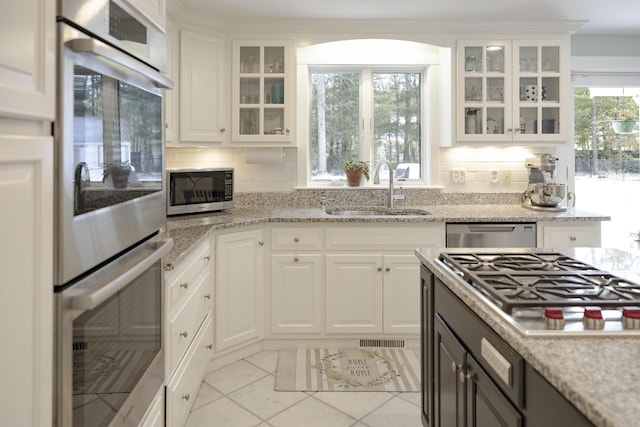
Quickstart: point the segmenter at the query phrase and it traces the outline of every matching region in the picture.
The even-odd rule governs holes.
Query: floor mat
[[[361,348],[357,349],[296,349],[279,351],[275,385],[276,391],[381,391],[416,392],[420,391],[420,371],[419,350],[411,350],[395,348]]]

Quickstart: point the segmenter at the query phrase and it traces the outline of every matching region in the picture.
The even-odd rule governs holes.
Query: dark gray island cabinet
[[[421,296],[422,424],[426,427],[494,427],[578,427],[594,425],[532,367],[487,324],[423,265],[421,269]]]

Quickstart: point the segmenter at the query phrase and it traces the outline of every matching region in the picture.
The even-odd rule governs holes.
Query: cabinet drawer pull
[[[293,239],[295,243],[297,243],[301,240],[297,237],[293,237],[295,238]]]
[[[207,255],[203,257],[205,261],[210,261],[211,258],[210,255]]]
[[[189,282],[182,282],[184,283],[180,283],[179,287],[185,289],[185,290],[187,289],[189,284],[187,283]]]
[[[455,373],[457,369],[457,366],[455,362],[451,362],[451,368],[452,372],[454,372]]]
[[[179,335],[185,338],[189,337],[188,336],[188,331],[184,331],[179,334]]]
[[[460,383],[464,383],[465,381],[468,377],[469,376],[465,375],[463,371],[460,371],[459,375],[459,379]]]
[[[184,400],[188,402],[190,399],[190,395],[191,394],[187,393],[183,395],[182,398]]]
[[[578,239],[574,236],[570,236],[570,240],[572,241],[576,241]]]
[[[213,349],[213,345],[212,344],[208,344],[207,346],[206,344],[206,349],[211,350]]]
[[[293,260],[295,263],[299,262],[299,258],[298,257],[294,257]]]
[[[264,246],[264,241],[259,241],[258,244],[260,246]]]
[[[382,270],[382,267],[378,267],[377,270],[379,272],[383,271]]]
[[[390,272],[390,268],[388,267],[386,267],[385,270],[386,272]]]
[[[208,293],[204,295],[204,297],[206,300],[210,300],[211,298],[211,294]]]
[[[223,133],[226,131],[226,128],[220,128],[220,132]]]

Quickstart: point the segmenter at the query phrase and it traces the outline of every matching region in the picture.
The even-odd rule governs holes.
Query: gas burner
[[[483,253],[481,254],[441,254],[440,259],[453,268],[458,268],[462,271],[571,271],[579,270],[582,271],[597,270],[595,267],[559,253],[529,253],[523,254],[501,253]]]
[[[550,252],[524,253],[442,253],[439,258],[448,268],[463,279],[528,332],[553,329],[559,332],[583,332],[587,330],[603,329],[608,332],[619,331],[640,334],[640,284],[622,278],[560,253]],[[623,315],[628,311],[638,318]],[[596,317],[606,313],[605,320]],[[557,320],[553,315],[560,316]]]

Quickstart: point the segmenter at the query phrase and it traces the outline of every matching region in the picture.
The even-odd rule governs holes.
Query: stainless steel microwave
[[[167,170],[167,215],[175,215],[223,210],[234,206],[234,168],[216,168],[214,169],[189,169]]]

